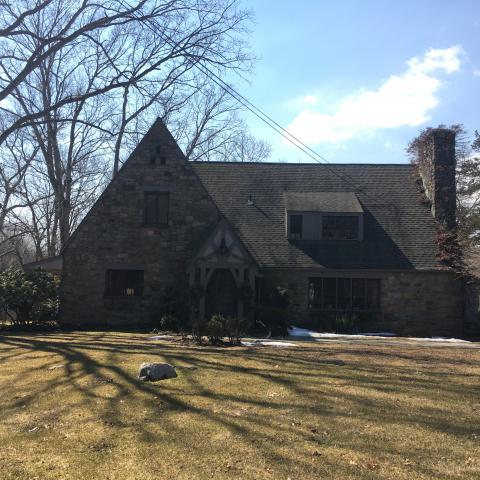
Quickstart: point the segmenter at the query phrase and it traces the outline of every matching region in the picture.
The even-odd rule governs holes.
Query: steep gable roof
[[[348,269],[436,269],[441,266],[436,257],[436,224],[427,205],[422,204],[412,178],[412,165],[337,164],[328,166],[317,164],[194,162],[193,167],[222,214],[235,229],[240,238],[261,267],[318,267]],[[344,195],[334,194],[344,203],[353,199],[353,192],[359,201],[364,212],[364,240],[359,242],[327,240],[317,241],[288,240],[285,230],[286,200],[289,192],[312,193],[309,200],[324,198],[327,192],[352,192]]]

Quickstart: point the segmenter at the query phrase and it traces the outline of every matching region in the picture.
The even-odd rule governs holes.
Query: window
[[[348,278],[333,278],[325,277],[323,278],[311,278],[309,281],[309,306],[311,309],[334,310],[371,310],[376,311],[380,310],[380,279]]]
[[[290,216],[290,233],[289,237],[292,239],[302,239],[303,221],[303,215],[294,214]]]
[[[363,228],[363,218],[362,214],[357,215],[325,213],[317,212],[293,212],[287,212],[288,218],[288,238],[295,240],[320,240],[324,239],[329,240],[361,240]]]
[[[347,240],[359,240],[359,216],[342,216],[322,215],[322,239]]]
[[[144,192],[144,224],[149,225],[168,225],[169,197],[169,192],[152,192]]]
[[[143,292],[143,286],[144,274],[143,270],[107,270],[107,281],[106,296],[142,296]]]

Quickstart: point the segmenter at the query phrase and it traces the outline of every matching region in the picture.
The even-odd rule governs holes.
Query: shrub
[[[376,328],[377,318],[375,312],[330,312],[324,311],[322,312],[312,312],[310,316],[310,320],[305,326],[312,329],[325,332],[346,333],[346,334],[357,333],[365,328]]]
[[[222,339],[225,335],[225,324],[226,322],[225,317],[219,314],[213,315],[206,325],[206,333],[209,339],[210,343],[214,344],[218,344]]]
[[[162,316],[160,320],[159,325],[161,331],[166,331],[179,332],[181,327],[181,325],[178,319],[178,318],[171,314],[167,313]]]
[[[247,329],[247,320],[235,317],[227,317],[225,320],[225,334],[229,339],[230,343],[239,343],[241,338],[245,333]]]
[[[336,333],[352,333],[355,331],[356,323],[356,314],[344,313],[338,315],[335,319],[335,327]]]
[[[201,343],[206,333],[206,322],[201,320],[194,320],[192,323],[192,336],[195,341],[199,343]]]
[[[288,335],[288,328],[291,315],[288,309],[272,306],[257,306],[257,322],[264,326],[273,336],[282,336],[284,337]]]
[[[31,323],[44,323],[55,320],[57,316],[59,303],[58,296],[58,292],[59,278],[43,270],[36,270],[28,272],[14,269],[8,269],[0,273],[0,305],[9,316],[14,325],[25,325]]]
[[[50,298],[42,302],[37,304],[33,306],[31,316],[32,322],[40,324],[41,323],[46,323],[51,322],[57,319],[60,303],[58,298]]]
[[[154,310],[151,319],[154,325],[161,330],[167,330],[178,331],[187,324],[189,315],[188,287],[181,283],[165,287],[153,310]]]

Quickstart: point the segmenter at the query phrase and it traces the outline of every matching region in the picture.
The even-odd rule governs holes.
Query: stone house
[[[149,322],[165,290],[174,285],[183,285],[190,295],[190,319],[207,318],[215,312],[254,319],[257,304],[271,301],[279,291],[288,296],[288,312],[297,324],[322,325],[323,319],[342,314],[356,314],[365,321],[361,328],[413,334],[459,335],[462,329],[464,286],[456,274],[443,266],[438,259],[437,230],[439,223],[453,227],[455,215],[455,136],[448,130],[432,130],[428,153],[430,161],[419,168],[430,203],[422,200],[412,165],[373,164],[321,164],[188,162],[164,124],[157,120],[73,234],[62,252],[61,319],[65,325],[124,325],[135,328]]]

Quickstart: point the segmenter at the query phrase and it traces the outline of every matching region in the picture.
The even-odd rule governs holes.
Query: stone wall
[[[147,323],[164,287],[178,283],[184,283],[188,263],[218,221],[218,211],[190,165],[185,159],[173,138],[161,122],[157,121],[106,190],[70,239],[63,253],[63,276],[61,288],[61,321],[67,325],[95,325],[99,326],[124,324],[130,328]],[[105,296],[106,269],[144,269],[144,293],[142,297],[121,297],[109,298]],[[148,227],[143,225],[143,213],[144,191],[151,189],[168,191],[170,195],[169,222],[167,226]]]
[[[426,196],[431,202],[432,214],[437,221],[448,229],[454,228],[456,223],[456,191],[455,170],[456,166],[455,143],[455,131],[448,129],[437,128],[428,131],[419,139],[418,169],[423,182]]]
[[[309,312],[308,307],[308,278],[320,276],[374,278],[380,279],[381,299],[381,311],[377,314],[372,314],[371,319],[363,327],[368,330],[385,331],[406,335],[434,335],[457,336],[463,334],[464,284],[454,273],[440,271],[436,272],[419,271],[403,272],[343,271],[339,273],[334,271],[296,270],[271,269],[263,271],[262,288],[281,286],[288,289],[293,316],[297,322],[314,327],[316,319],[321,318],[321,312]]]

